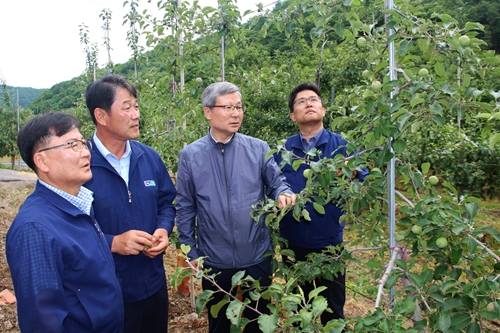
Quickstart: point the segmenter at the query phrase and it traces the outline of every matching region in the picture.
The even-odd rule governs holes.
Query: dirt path
[[[4,169],[0,169],[0,182],[7,182],[24,181],[32,183],[36,182],[37,178],[36,174],[31,172],[25,172],[12,170]]]

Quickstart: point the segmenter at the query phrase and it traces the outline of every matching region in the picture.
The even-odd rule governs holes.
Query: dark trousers
[[[166,284],[160,288],[160,290],[148,298],[140,301],[125,303],[125,333],[166,333],[168,330],[168,293]]]
[[[321,316],[321,322],[324,326],[329,320],[336,319],[345,318],[343,309],[345,304],[346,298],[345,278],[345,274],[338,273],[337,277],[334,277],[333,282],[325,279],[315,279],[316,287],[324,286],[328,288],[320,293],[328,302],[328,307],[334,312],[331,313],[324,311]],[[296,260],[299,261],[306,261],[306,256],[311,253],[321,253],[322,249],[308,249],[289,244],[288,248],[294,251]],[[301,288],[304,290],[304,295],[308,295],[311,291],[315,289],[313,282],[301,284]],[[286,265],[293,265],[293,263],[286,261]]]
[[[268,287],[271,283],[270,274],[270,268],[271,258],[269,257],[260,263],[252,266],[240,269],[220,269],[208,266],[204,267],[213,269],[209,274],[220,273],[215,278],[215,282],[222,288],[228,292],[231,288],[231,279],[234,274],[245,269],[245,276],[250,276],[259,281],[262,287]],[[218,313],[217,318],[211,317],[210,308],[221,301],[225,295],[221,292],[217,292],[212,295],[213,299],[208,302],[207,306],[209,322],[209,333],[230,333],[231,324],[226,315],[227,305],[221,308]],[[257,302],[253,301],[248,305],[253,308],[257,308],[261,313],[270,313],[267,308],[268,300],[260,299],[257,306]],[[258,326],[257,319],[245,326],[244,332],[247,333],[261,332]],[[243,313],[244,317],[250,320],[258,318],[258,314],[251,310],[245,309]],[[202,284],[203,290],[217,290],[215,286],[210,282],[203,279]],[[247,293],[243,293],[243,301],[246,298],[250,299]],[[237,291],[233,290],[234,294]]]

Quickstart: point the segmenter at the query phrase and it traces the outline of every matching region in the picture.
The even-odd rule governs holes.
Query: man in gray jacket
[[[204,268],[211,268],[211,273],[219,273],[215,279],[217,284],[228,292],[231,288],[231,278],[236,272],[245,270],[245,274],[260,280],[262,287],[271,284],[270,257],[263,258],[265,252],[272,249],[269,231],[263,219],[257,224],[250,216],[253,204],[264,200],[265,196],[278,200],[280,208],[295,204],[295,195],[288,184],[273,157],[265,158],[270,149],[267,143],[261,140],[237,133],[241,125],[245,109],[239,88],[230,82],[220,82],[209,85],[202,94],[203,111],[210,124],[210,129],[207,135],[182,149],[179,158],[177,180],[177,225],[180,242],[190,246],[191,250],[188,256],[194,267],[198,267],[197,258],[204,256]],[[230,322],[225,316],[226,306],[219,311],[217,318],[211,316],[210,307],[218,303],[224,296],[221,292],[213,294],[213,298],[207,305],[209,316],[209,332],[230,332]],[[251,321],[245,328],[246,333],[259,332],[256,313],[246,309],[243,315]],[[258,311],[268,313],[267,303],[262,300],[258,303]],[[217,290],[210,282],[203,280],[203,289]],[[249,306],[256,306],[254,301]]]

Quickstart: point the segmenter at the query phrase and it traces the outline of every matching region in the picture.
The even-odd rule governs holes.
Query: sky
[[[97,42],[99,46],[98,62],[100,67],[104,67],[107,61],[107,52],[103,45],[104,39],[103,21],[99,16],[103,9],[110,9],[112,13],[110,37],[111,47],[111,60],[115,63],[125,63],[131,56],[131,52],[127,45],[126,33],[129,28],[122,26],[123,18],[130,6],[123,7],[124,0],[1,0],[0,21],[0,77],[10,86],[18,87],[49,88],[59,82],[66,81],[83,74],[86,68],[84,47],[80,42],[79,26],[84,23],[88,28],[91,42]],[[266,0],[238,0],[237,4],[242,14],[248,9],[256,10],[259,2],[266,4]],[[150,5],[147,0],[139,0],[139,11],[143,9],[154,10],[157,0],[152,0]],[[201,6],[217,6],[217,0],[199,0]]]

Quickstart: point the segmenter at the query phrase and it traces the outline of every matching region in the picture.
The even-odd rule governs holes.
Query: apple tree
[[[498,55],[480,49],[485,43],[476,37],[482,30],[482,25],[469,22],[462,26],[450,16],[436,14],[429,19],[419,18],[406,11],[404,5],[385,11],[385,23],[361,21],[357,9],[365,4],[358,1],[307,1],[290,0],[284,9],[269,14],[264,30],[274,26],[292,39],[294,35],[294,26],[304,22],[314,23],[311,44],[318,53],[327,52],[331,33],[341,40],[337,47],[347,46],[356,47],[366,60],[367,66],[359,71],[361,83],[338,94],[336,104],[329,107],[332,129],[347,138],[350,156],[321,156],[317,150],[309,153],[322,157],[311,165],[311,173],[306,175],[308,185],[298,196],[296,205],[280,212],[272,200],[255,205],[255,219],[264,217],[271,230],[275,251],[273,258],[275,282],[266,288],[239,273],[233,277],[233,287],[251,288],[250,297],[254,299],[264,298],[273,301],[269,314],[261,314],[258,321],[263,332],[422,332],[480,332],[493,330],[489,320],[500,318],[500,259],[498,251],[500,232],[477,221],[479,206],[476,198],[460,194],[450,182],[433,178],[431,163],[416,164],[409,152],[417,134],[452,123],[458,133],[477,117],[485,117],[481,110],[491,110],[489,117],[494,121],[498,107],[487,86],[487,76],[498,75]],[[294,256],[279,235],[279,223],[284,214],[293,214],[298,222],[309,219],[305,204],[312,201],[317,212],[321,212],[324,204],[334,202],[343,207],[350,237],[343,245],[345,249],[332,248],[290,268],[283,264],[282,258]],[[303,281],[319,277],[327,278],[347,268],[356,272],[348,283],[355,297],[363,297],[372,307],[366,315],[331,321],[323,327],[318,320],[323,311],[330,311],[318,288],[306,296],[297,286]],[[238,300],[238,294],[226,293],[225,299],[211,310],[215,313],[224,305],[228,305],[226,314],[233,324],[232,332],[240,332],[249,320],[240,315],[248,300]],[[272,151],[282,154],[284,161],[297,168],[303,161],[285,150],[282,142]],[[363,183],[350,179],[352,171],[363,166],[369,167],[371,171]],[[171,280],[175,284],[193,273],[189,270],[177,270]],[[212,292],[204,291],[197,299],[198,311],[202,309]],[[391,213],[396,214],[396,231],[388,233],[387,220]],[[389,45],[394,45],[396,65],[389,69]],[[395,207],[390,204],[392,194],[388,185],[395,182]],[[212,279],[209,272],[195,271],[197,278]],[[487,130],[496,138],[498,128],[491,126]],[[317,72],[305,79],[314,81]],[[387,39],[387,29],[395,32]]]

